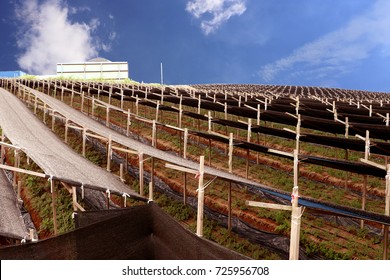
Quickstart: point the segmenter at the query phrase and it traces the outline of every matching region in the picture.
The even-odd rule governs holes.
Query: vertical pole
[[[121,181],[124,182],[125,181],[124,178],[124,164],[122,163],[120,163],[120,167],[119,171],[120,175],[119,173]]]
[[[247,142],[250,142],[251,137],[251,133],[252,121],[249,117],[248,120],[248,125],[247,138]],[[249,149],[247,149],[246,154],[246,179],[248,179],[249,175]]]
[[[56,194],[55,185],[53,181],[53,179],[50,179],[51,189],[52,199],[52,203],[53,221],[54,233],[56,236],[58,232],[57,225],[57,219],[56,202]]]
[[[301,207],[298,206],[298,199],[299,195],[298,190],[298,163],[299,165],[298,156],[298,151],[294,149],[294,185],[292,195],[292,210],[291,223],[290,246],[290,253],[289,260],[299,260],[299,250],[300,230],[301,218],[302,212]]]
[[[91,113],[92,117],[94,117],[95,103],[95,99],[93,94],[92,99],[92,104]]]
[[[68,143],[68,131],[69,129],[68,124],[69,120],[70,119],[66,118],[65,123],[65,140],[64,138],[65,143]]]
[[[126,136],[129,136],[129,130],[131,123],[131,116],[130,109],[129,107],[127,114],[127,123],[126,132]]]
[[[64,87],[62,87],[61,92],[61,100],[63,103],[64,95]]]
[[[364,210],[365,210],[366,203],[367,187],[367,175],[362,175],[364,176],[364,180],[362,192],[362,204],[361,209]],[[365,145],[365,160],[368,160],[370,151],[370,143],[369,134],[369,130],[366,130]],[[364,227],[364,220],[361,220],[361,229],[365,228]]]
[[[0,154],[1,162],[0,160],[1,164],[4,164],[5,156],[5,148],[2,144],[1,147],[1,156]],[[3,142],[5,141],[5,137],[4,130],[2,130],[1,137],[1,141]]]
[[[231,207],[232,203],[232,199],[231,192],[232,184],[230,180],[229,184],[228,195],[228,231],[231,232],[232,228],[232,209]]]
[[[183,112],[182,107],[182,95],[180,95],[179,111],[179,120],[178,125],[180,129],[182,126],[182,110]]]
[[[17,199],[20,200],[21,200],[21,186],[22,182],[19,180],[17,184]]]
[[[84,91],[82,91],[81,96],[81,112],[84,112],[84,102],[85,96],[84,95]]]
[[[82,134],[82,156],[85,157],[86,155],[86,129],[87,128],[83,127]]]
[[[385,178],[386,180],[385,200],[385,215],[389,216],[390,214],[390,164],[388,164],[386,165],[387,169],[387,174]],[[383,237],[383,259],[386,260],[388,259],[388,243],[389,231],[389,227],[388,225],[384,225],[383,232],[384,236]]]
[[[197,235],[200,237],[204,236],[203,235],[203,231],[204,201],[204,191],[203,187],[204,173],[204,156],[200,156],[199,176],[198,189],[198,197],[197,218]]]
[[[153,201],[153,184],[151,181],[149,184],[149,201]]]
[[[185,128],[184,133],[184,141],[183,154],[183,158],[186,159],[187,157],[187,150],[188,134],[188,128]]]
[[[70,106],[73,107],[73,106],[74,92],[72,88],[71,95],[71,102]]]
[[[230,133],[229,136],[229,150],[228,154],[229,158],[228,163],[229,169],[229,173],[232,173],[232,168],[233,152],[233,133]]]
[[[76,207],[77,199],[77,192],[76,187],[72,186],[72,199],[73,207],[73,211],[77,211],[77,205]]]
[[[111,135],[109,135],[107,146],[107,171],[110,172],[111,170],[111,163],[112,147],[112,142]]]
[[[109,127],[110,118],[109,111],[110,111],[109,104],[106,108],[106,126]]]
[[[139,153],[139,181],[140,191],[140,195],[143,196],[144,194],[144,176],[143,159],[143,153]]]
[[[122,110],[123,110],[124,100],[124,96],[123,87],[121,90],[121,101],[120,105]]]
[[[52,127],[51,128],[53,132],[55,129],[55,112],[56,111],[52,110]]]
[[[46,124],[46,114],[47,108],[45,107],[47,107],[46,103],[44,103],[43,110],[43,123]]]

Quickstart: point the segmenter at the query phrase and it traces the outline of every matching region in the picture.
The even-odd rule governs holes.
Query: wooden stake
[[[204,236],[203,235],[203,228],[204,208],[204,190],[203,186],[204,174],[204,156],[200,156],[199,175],[198,190],[198,197],[197,218],[197,235],[200,237]]]
[[[0,163],[3,164],[4,164],[5,158],[5,149],[4,145],[1,145],[1,153],[0,157],[1,159]],[[2,129],[1,138],[1,140],[4,144],[5,138],[4,129],[3,131]]]
[[[231,210],[232,200],[231,192],[232,184],[230,180],[229,184],[228,197],[228,231],[231,232],[232,228],[232,208]]]
[[[187,150],[188,134],[188,128],[185,128],[184,131],[184,141],[183,154],[183,158],[186,159],[187,157]]]
[[[292,210],[291,223],[290,246],[290,255],[289,260],[299,260],[299,249],[300,233],[300,229],[302,210],[298,205],[298,199],[299,195],[297,182],[298,184],[298,151],[294,149],[294,184],[292,196]]]
[[[144,174],[143,157],[143,153],[139,153],[139,179],[140,195],[143,196],[144,196]]]
[[[188,173],[184,172],[184,179],[183,194],[183,202],[185,206],[187,201],[187,198],[186,200],[187,192],[187,174]]]
[[[149,184],[149,201],[153,201],[153,184],[151,181]]]
[[[82,136],[82,156],[85,157],[86,157],[86,129],[87,128],[83,127]]]
[[[127,114],[127,123],[126,132],[126,136],[129,136],[129,130],[131,123],[131,116],[130,109],[129,107]]]
[[[229,158],[228,164],[229,168],[229,173],[232,173],[232,168],[233,152],[233,133],[230,133],[229,136],[229,150],[228,154]]]
[[[111,166],[112,150],[112,141],[111,136],[110,134],[108,139],[107,146],[107,171],[110,172],[111,172]]]
[[[53,221],[54,233],[56,236],[58,232],[57,223],[57,219],[56,202],[56,192],[55,185],[53,181],[53,179],[50,179],[51,188],[52,200],[52,205]]]
[[[17,184],[17,199],[20,200],[21,200],[21,186],[22,182],[19,180]]]
[[[68,128],[69,130],[68,123],[69,121],[66,117],[65,124],[65,140],[64,138],[65,143],[68,143]]]
[[[106,126],[109,127],[110,123],[110,116],[109,111],[110,113],[110,108],[108,105],[106,108]]]

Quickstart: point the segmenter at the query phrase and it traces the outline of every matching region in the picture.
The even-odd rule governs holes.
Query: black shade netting
[[[34,243],[5,247],[0,250],[0,259],[108,259],[186,259],[190,260],[205,259],[246,259],[246,257],[212,242],[198,237],[183,227],[153,203],[123,209],[83,212],[78,212],[76,219],[77,229],[63,234]]]

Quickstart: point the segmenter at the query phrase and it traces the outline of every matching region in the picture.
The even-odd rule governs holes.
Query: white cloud
[[[264,81],[269,82],[273,81],[280,74],[287,71],[296,74],[287,74],[292,75],[310,76],[316,78],[322,78],[345,73],[353,71],[354,67],[363,60],[370,57],[374,51],[379,51],[384,55],[389,55],[390,49],[390,19],[388,15],[390,11],[390,2],[385,0],[379,0],[373,6],[371,10],[349,21],[346,25],[335,31],[327,34],[314,41],[310,42],[295,50],[291,54],[272,63],[263,66],[259,71],[259,75]]]
[[[229,20],[233,16],[238,15],[242,15],[246,10],[246,0],[194,0],[187,3],[186,7],[186,11],[190,13],[196,17],[196,18],[201,19],[201,27],[204,33],[207,35],[216,31],[221,25]],[[209,16],[211,16],[211,19],[204,19]]]
[[[17,40],[17,45],[23,51],[16,60],[21,68],[32,74],[51,74],[55,73],[56,63],[61,62],[80,61],[84,61],[92,57],[97,56],[99,47],[95,45],[92,32],[97,29],[100,23],[98,19],[93,19],[89,24],[76,22],[72,22],[69,18],[69,14],[77,11],[73,8],[69,8],[62,0],[45,0],[42,4],[35,0],[24,1],[16,7],[16,14],[17,18],[22,24]]]

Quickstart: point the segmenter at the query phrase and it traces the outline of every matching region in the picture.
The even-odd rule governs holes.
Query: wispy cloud
[[[93,32],[99,27],[100,23],[98,19],[92,19],[89,23],[79,22],[72,22],[69,18],[69,14],[77,12],[77,9],[69,7],[66,3],[61,0],[46,0],[42,3],[36,0],[22,1],[16,8],[16,17],[21,23],[21,28],[17,40],[17,45],[21,50],[21,54],[17,57],[17,61],[20,67],[30,73],[35,74],[50,74],[55,73],[56,62],[83,61],[98,54],[99,46],[96,46],[94,41]]]
[[[196,18],[201,19],[201,27],[204,33],[207,35],[216,31],[221,25],[229,20],[233,16],[238,15],[242,15],[246,10],[246,0],[194,0],[188,2],[186,6],[186,11],[190,13],[196,17]]]
[[[258,73],[261,78],[267,82],[271,82],[288,71],[287,77],[299,76],[309,76],[313,78],[327,78],[353,71],[357,64],[369,57],[375,52],[379,52],[385,55],[390,55],[390,17],[387,16],[390,12],[390,2],[385,0],[379,0],[374,3],[372,9],[361,15],[356,17],[340,28],[300,47],[287,56],[267,65],[263,66]]]

